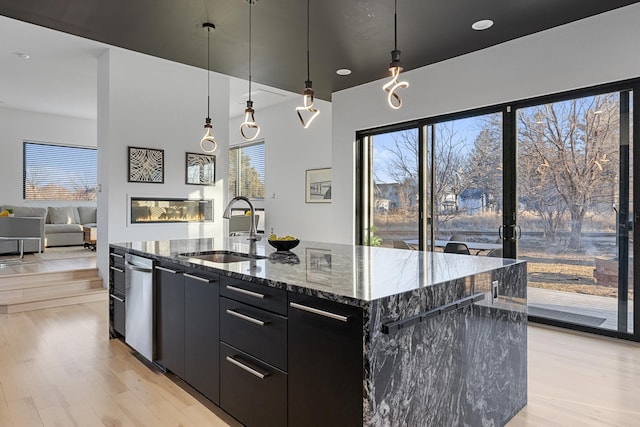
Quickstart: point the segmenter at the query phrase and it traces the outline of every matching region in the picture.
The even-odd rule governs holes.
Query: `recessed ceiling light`
[[[477,30],[475,31],[480,31],[488,29],[492,27],[494,23],[492,20],[484,19],[486,20],[480,20],[472,24],[472,29]]]
[[[337,74],[341,76],[346,76],[351,74],[353,72],[349,69],[343,68],[336,70],[336,74]]]
[[[30,58],[30,55],[20,52],[13,52],[14,55],[21,59],[25,59],[25,60]]]

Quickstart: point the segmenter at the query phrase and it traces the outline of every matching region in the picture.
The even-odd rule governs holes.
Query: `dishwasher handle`
[[[134,264],[132,264],[128,262],[125,263],[125,268],[129,269],[130,270],[142,272],[146,273],[150,273],[154,271],[153,270],[152,268],[141,267]]]

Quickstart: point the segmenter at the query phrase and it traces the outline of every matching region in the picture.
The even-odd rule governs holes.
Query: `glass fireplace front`
[[[130,201],[131,224],[150,223],[173,223],[196,222],[208,222],[213,221],[213,199],[198,200],[182,199],[160,198],[144,198],[132,197]]]

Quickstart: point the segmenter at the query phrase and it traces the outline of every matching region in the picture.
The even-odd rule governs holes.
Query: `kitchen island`
[[[245,425],[334,426],[394,426],[503,425],[527,404],[526,263],[495,258],[309,242],[303,242],[289,253],[276,252],[264,242],[258,242],[257,254],[266,258],[220,264],[193,257],[216,249],[247,254],[250,246],[241,238],[138,242],[110,245],[113,277],[109,286],[117,287],[120,257],[129,253],[155,260],[155,363],[173,372]],[[112,337],[122,337],[122,310],[113,299],[110,309]]]

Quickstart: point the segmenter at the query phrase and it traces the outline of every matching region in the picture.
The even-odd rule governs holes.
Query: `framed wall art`
[[[203,185],[215,185],[215,165],[216,157],[212,155],[186,152],[186,184]]]
[[[305,189],[306,187],[305,203],[330,203],[331,199],[332,183],[331,168],[325,168],[321,169],[306,170],[306,182]]]
[[[128,182],[153,183],[164,183],[164,150],[158,149],[143,148],[137,147],[128,147]]]

